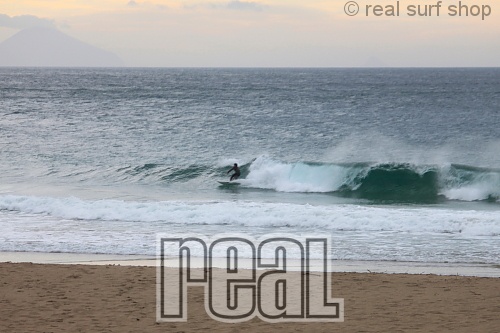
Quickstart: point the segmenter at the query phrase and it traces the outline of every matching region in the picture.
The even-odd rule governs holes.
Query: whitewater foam
[[[497,211],[460,210],[426,207],[409,207],[341,205],[324,205],[234,201],[152,201],[146,202],[111,200],[84,200],[73,197],[60,198],[4,195],[0,197],[0,251],[27,251],[155,255],[155,233],[194,234],[201,232],[208,235],[230,232],[247,233],[257,237],[278,232],[304,234],[319,233],[332,236],[333,258],[347,260],[380,260],[442,262],[471,262],[497,263],[500,256],[498,241],[500,234],[500,217]]]
[[[59,219],[140,222],[160,222],[178,224],[260,227],[265,228],[285,227],[299,230],[358,231],[430,232],[437,233],[459,233],[464,235],[477,236],[481,235],[490,236],[500,234],[500,215],[495,211],[454,210],[437,208],[397,208],[380,206],[376,207],[352,205],[337,205],[331,206],[283,203],[249,202],[238,202],[196,201],[190,202],[184,201],[137,202],[114,200],[101,200],[93,201],[74,198],[60,198],[17,196],[0,196],[0,210],[30,214],[36,214],[55,217]]]
[[[448,199],[455,200],[469,201],[496,200],[500,199],[500,172],[497,170],[491,170],[471,167],[458,165],[451,165],[441,169],[441,194],[445,195]]]

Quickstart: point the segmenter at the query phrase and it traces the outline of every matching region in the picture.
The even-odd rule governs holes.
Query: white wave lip
[[[318,206],[303,204],[251,202],[180,202],[174,201],[152,202],[133,202],[114,200],[87,201],[72,197],[68,198],[61,198],[0,195],[0,210],[4,210],[26,214],[40,214],[62,219],[138,222],[162,222],[167,224],[194,225],[224,225],[269,228],[292,228],[298,231],[308,231],[331,232],[344,230],[361,231],[386,231],[420,233],[459,233],[463,236],[500,236],[500,216],[496,210],[489,211],[459,210],[422,207],[418,208],[371,207],[352,205]]]

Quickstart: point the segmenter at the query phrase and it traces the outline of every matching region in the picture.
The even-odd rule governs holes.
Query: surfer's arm
[[[227,173],[228,173],[234,170],[234,167],[230,169]]]

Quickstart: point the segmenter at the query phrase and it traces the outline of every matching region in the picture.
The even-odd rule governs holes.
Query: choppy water
[[[333,241],[332,255],[336,259],[500,263],[500,69],[27,69],[5,68],[0,70],[0,251],[20,251],[155,254],[155,232],[201,232],[211,234],[226,231],[241,231],[259,235],[277,231],[330,233]],[[217,180],[227,180],[226,172],[235,161],[242,167],[241,186],[219,186]]]

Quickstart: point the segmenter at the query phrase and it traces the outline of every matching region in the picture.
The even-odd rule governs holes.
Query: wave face
[[[479,168],[470,166],[453,164],[445,166],[419,165],[404,163],[350,163],[340,164],[299,162],[293,163],[287,163],[260,156],[248,166],[248,174],[243,182],[246,186],[274,190],[284,192],[309,192],[332,193],[343,196],[379,201],[388,201],[426,203],[431,203],[443,200],[484,201],[497,201],[500,197],[500,170]]]

